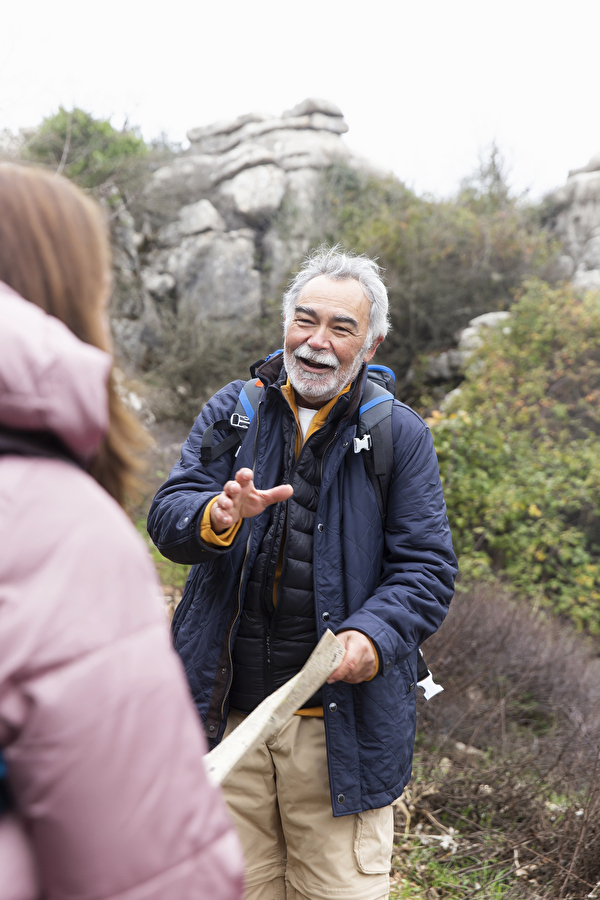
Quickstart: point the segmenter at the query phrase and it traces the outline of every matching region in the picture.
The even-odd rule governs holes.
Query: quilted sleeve
[[[237,399],[244,382],[240,380],[229,384],[211,398],[202,410],[181,450],[181,457],[173,468],[167,480],[157,493],[150,508],[147,525],[149,534],[162,554],[176,563],[185,564],[196,564],[204,562],[216,555],[228,552],[237,542],[243,529],[239,531],[229,547],[216,547],[203,541],[200,534],[200,524],[203,512],[209,501],[222,491],[224,485],[232,476],[233,452],[226,452],[206,466],[202,464],[200,457],[203,434],[211,424],[229,420],[236,407]],[[213,447],[231,433],[224,427],[213,431]]]
[[[397,403],[393,423],[394,447],[394,470],[389,489],[383,559],[379,583],[367,601],[343,623],[343,629],[354,628],[366,634],[377,646],[382,664],[382,675],[395,663],[409,656],[421,642],[437,630],[444,618],[453,595],[457,564],[453,549],[435,451],[429,429],[412,410]]]

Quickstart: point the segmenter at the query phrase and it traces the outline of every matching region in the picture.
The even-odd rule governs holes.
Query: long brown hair
[[[62,321],[80,340],[109,351],[109,341],[102,314],[102,304],[110,285],[111,258],[108,230],[100,207],[66,179],[43,170],[3,163],[0,167],[0,279],[26,299]],[[108,384],[109,430],[89,470],[91,475],[122,505],[136,488],[140,467],[135,453],[146,446],[147,440],[142,427],[123,405],[117,393],[112,372]]]

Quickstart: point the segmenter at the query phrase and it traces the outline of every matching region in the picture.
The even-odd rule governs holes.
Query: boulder
[[[230,198],[236,211],[249,221],[259,223],[269,218],[279,209],[281,202],[286,191],[287,181],[285,171],[272,164],[267,164],[243,170],[232,179],[221,184],[220,191],[223,197]]]
[[[238,145],[215,159],[211,176],[211,187],[214,187],[224,180],[230,179],[245,169],[276,162],[275,158],[269,149],[257,143],[247,143]]]
[[[466,328],[460,332],[458,343],[458,350],[464,354],[469,354],[480,347],[484,341],[482,333],[483,329],[495,328],[510,319],[510,312],[506,311],[497,311],[483,314],[471,320]],[[506,324],[504,327],[511,327]]]
[[[192,143],[192,152],[202,154],[216,154],[223,153],[245,141],[254,140],[270,132],[282,129],[296,130],[320,130],[341,134],[347,132],[348,128],[342,117],[330,117],[318,112],[314,114],[285,119],[281,118],[269,119],[265,121],[246,123],[236,130],[198,136]]]
[[[323,99],[307,98],[292,109],[283,113],[283,118],[297,117],[314,113],[320,113],[328,116],[337,117],[343,117],[342,111],[334,104],[329,101]]]
[[[566,183],[551,196],[557,210],[554,222],[555,233],[564,247],[561,268],[567,278],[572,278],[574,286],[582,290],[597,289],[600,285],[600,154],[596,154],[586,166],[571,171]]]
[[[226,225],[224,220],[212,204],[208,199],[202,199],[197,202],[183,207],[179,212],[179,229],[182,235],[189,235],[199,233],[210,230],[221,231],[225,230]]]
[[[226,120],[190,129],[187,133],[188,140],[192,143],[202,140],[204,137],[208,137],[220,134],[228,134],[238,130],[248,123],[264,121],[271,118],[268,114],[258,113],[250,113],[238,117],[232,120]]]
[[[227,232],[208,232],[183,238],[180,244],[172,250],[167,263],[167,272],[174,277],[176,285],[178,318],[185,323],[192,325],[211,320],[233,319],[259,315],[261,303],[260,274],[254,267],[255,246],[253,232],[249,229]]]
[[[274,161],[287,171],[300,168],[323,169],[337,162],[344,161],[350,156],[350,152],[346,146],[335,133],[310,130],[301,131],[282,129],[278,129],[262,135],[261,142],[272,154]]]
[[[144,286],[149,293],[160,300],[172,292],[176,284],[175,278],[171,274],[163,272],[156,272],[150,269],[147,269],[142,272],[142,279]]]

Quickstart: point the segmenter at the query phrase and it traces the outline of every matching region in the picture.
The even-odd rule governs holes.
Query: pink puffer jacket
[[[0,900],[237,900],[242,894],[242,856],[220,794],[208,785],[201,758],[206,747],[179,662],[171,648],[160,590],[149,555],[126,515],[99,485],[75,464],[55,459],[0,454],[0,741],[16,806],[15,813],[0,813]],[[106,354],[77,340],[66,327],[0,283],[0,428],[52,431],[82,461],[92,458],[107,425],[106,379],[111,361]]]

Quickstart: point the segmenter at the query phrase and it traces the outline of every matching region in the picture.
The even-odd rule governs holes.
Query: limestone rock
[[[193,204],[186,205],[179,210],[177,221],[169,223],[158,230],[156,239],[161,246],[174,246],[185,236],[200,233],[211,230],[224,231],[227,226],[223,218],[208,199],[202,199]]]
[[[196,138],[192,143],[192,152],[203,154],[216,154],[223,153],[237,146],[244,141],[250,140],[255,141],[263,135],[276,130],[287,129],[294,131],[303,130],[320,130],[341,134],[347,132],[348,128],[342,117],[332,117],[317,113],[288,119],[280,118],[275,118],[260,122],[254,122],[246,124],[234,131],[203,135]]]
[[[203,138],[219,134],[227,134],[238,130],[246,124],[254,122],[261,122],[270,118],[269,114],[257,113],[250,113],[238,117],[232,120],[227,120],[218,122],[203,126],[190,129],[187,133],[187,137],[191,143],[202,140]]]
[[[564,272],[571,271],[564,277],[572,277],[574,286],[583,290],[600,288],[600,154],[596,154],[585,167],[572,170],[566,183],[554,193],[552,198],[558,210],[554,224],[555,233],[563,245],[564,250],[561,267]]]
[[[296,117],[305,115],[309,115],[313,113],[321,113],[328,116],[337,117],[343,117],[342,111],[334,104],[329,101],[323,99],[307,98],[292,109],[283,113],[283,118],[292,117]]]
[[[483,314],[469,321],[469,325],[460,333],[458,345],[459,351],[468,354],[479,348],[482,344],[484,339],[482,333],[483,329],[494,328],[510,319],[510,312],[506,311],[497,311]],[[505,327],[511,327],[506,324]]]
[[[346,160],[350,154],[345,144],[340,141],[339,136],[328,132],[320,132],[308,130],[301,131],[282,129],[278,129],[263,135],[261,141],[266,148],[271,151],[274,161],[286,170],[305,168],[321,169],[329,166],[336,162]]]
[[[316,240],[314,221],[318,220],[321,171],[337,161],[357,169],[373,169],[369,163],[351,152],[341,137],[348,129],[339,108],[329,101],[309,98],[279,116],[256,112],[189,130],[190,150],[153,172],[137,204],[141,223],[138,236],[126,216],[115,223],[116,251],[119,290],[112,314],[117,348],[137,365],[161,360],[161,328],[194,326],[212,320],[239,320],[257,316],[266,302],[279,300],[287,279]]]
[[[584,173],[596,171],[600,171],[600,152],[594,155],[586,166],[577,169],[569,170],[569,178],[580,173]]]
[[[239,213],[251,222],[260,222],[273,215],[279,208],[286,190],[287,181],[285,173],[275,165],[267,164],[244,170],[239,173],[232,179],[223,183],[220,190],[223,196],[231,198],[235,208]]]
[[[596,291],[600,290],[600,270],[594,269],[590,270],[582,268],[578,268],[575,272],[573,279],[573,283],[574,287],[582,291],[586,291],[591,290]]]
[[[199,233],[210,230],[221,231],[225,230],[226,225],[222,217],[208,199],[202,199],[194,204],[188,205],[182,208],[179,212],[179,229],[182,235],[189,235]]]
[[[186,237],[181,242],[170,254],[166,269],[176,280],[179,318],[191,325],[210,320],[259,315],[261,298],[259,273],[254,267],[255,248],[252,230],[247,229],[226,233],[212,232]]]
[[[171,274],[163,272],[156,272],[152,270],[146,270],[142,272],[142,280],[145,287],[151,294],[159,299],[163,298],[173,290],[176,284],[175,278]]]

